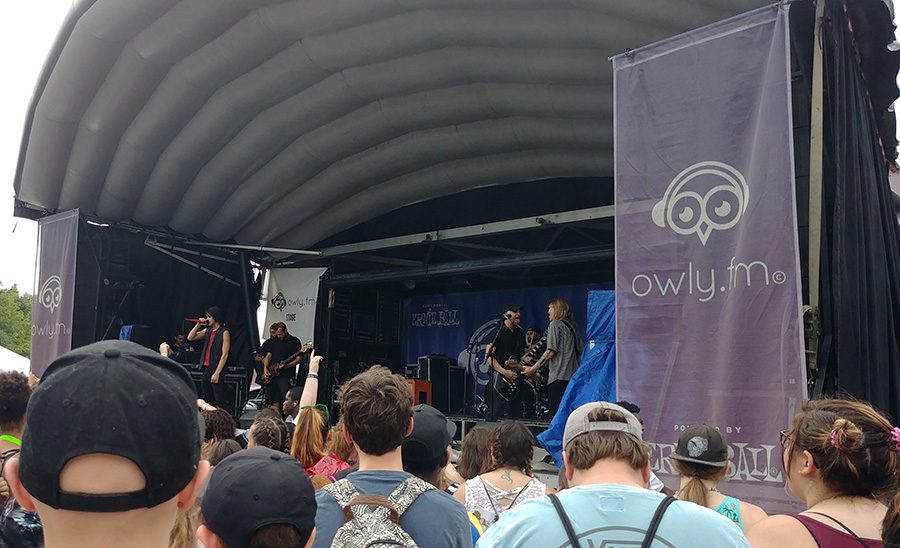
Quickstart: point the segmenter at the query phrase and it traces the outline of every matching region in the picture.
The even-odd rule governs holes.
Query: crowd
[[[572,411],[565,425],[559,490],[545,484],[532,473],[535,439],[522,423],[508,419],[493,429],[478,427],[465,434],[456,466],[451,463],[456,426],[439,411],[426,405],[415,406],[406,380],[377,365],[347,381],[340,390],[341,418],[333,428],[329,408],[317,403],[319,357],[312,357],[304,387],[288,391],[283,404],[260,410],[248,431],[239,436],[231,414],[197,399],[188,373],[171,359],[128,342],[104,341],[69,352],[52,363],[35,388],[19,373],[0,373],[0,546],[57,548],[73,546],[161,547],[341,547],[362,546],[479,547],[639,545],[709,547],[738,546],[900,546],[900,429],[866,403],[842,399],[806,401],[781,436],[786,488],[808,508],[796,514],[767,516],[763,509],[725,494],[730,465],[728,443],[717,429],[700,423],[681,432],[670,460],[681,478],[673,495],[654,485],[639,409],[629,403],[590,402]]]

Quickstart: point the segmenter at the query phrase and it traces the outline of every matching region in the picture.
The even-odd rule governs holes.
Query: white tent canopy
[[[0,371],[18,371],[28,375],[30,368],[30,360],[4,347],[0,346]]]

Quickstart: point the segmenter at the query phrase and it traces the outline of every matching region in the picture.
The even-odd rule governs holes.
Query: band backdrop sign
[[[653,449],[653,468],[664,475],[674,473],[668,460],[680,431],[690,424],[707,423],[722,430],[733,451],[730,493],[774,511],[790,507],[784,488],[779,435],[805,396],[805,381],[792,141],[787,8],[782,5],[763,8],[614,58],[615,113],[617,388],[619,398],[639,403]]]
[[[269,271],[264,336],[268,337],[268,326],[276,322],[282,322],[286,324],[289,333],[299,338],[304,342],[312,341],[314,332],[316,307],[320,279],[327,268],[300,268],[298,269],[273,269]]]
[[[76,257],[79,213],[77,209],[39,219],[38,224],[37,263],[35,277],[35,289],[32,304],[31,349],[31,371],[39,378],[52,361],[62,354],[71,350],[76,268]]]

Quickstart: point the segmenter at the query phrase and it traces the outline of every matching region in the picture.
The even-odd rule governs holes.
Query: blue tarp
[[[553,457],[557,466],[562,467],[562,439],[566,421],[571,411],[585,403],[595,401],[615,401],[616,393],[615,358],[615,306],[614,291],[600,290],[593,290],[588,292],[587,313],[586,342],[580,365],[573,376],[564,395],[559,409],[547,429],[537,437],[538,441]]]

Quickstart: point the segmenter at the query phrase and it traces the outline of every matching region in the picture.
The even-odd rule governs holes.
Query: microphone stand
[[[505,314],[498,320],[497,329],[490,343],[491,355],[495,349],[495,343],[498,338],[504,322],[507,318]],[[488,390],[492,389],[492,382],[495,372],[492,366],[490,366],[490,356],[486,352],[483,364],[488,364],[490,373],[489,381],[486,387],[486,395]],[[475,377],[476,389],[475,397],[477,395],[477,373]],[[486,404],[487,398],[484,398]]]

